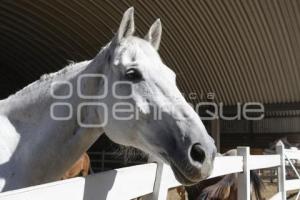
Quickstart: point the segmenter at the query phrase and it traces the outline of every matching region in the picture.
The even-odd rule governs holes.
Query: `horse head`
[[[97,65],[97,63],[104,62],[104,73],[107,83],[107,88],[106,97],[103,101],[107,108],[98,111],[100,118],[105,116],[107,120],[103,128],[108,137],[115,142],[121,144],[135,147],[153,155],[167,163],[171,166],[177,179],[184,184],[193,184],[209,176],[211,172],[216,151],[213,139],[208,134],[203,124],[198,115],[185,99],[179,90],[176,85],[176,76],[174,72],[163,63],[158,53],[162,31],[161,21],[158,19],[150,28],[147,34],[144,38],[140,38],[133,35],[135,29],[134,20],[134,10],[131,8],[125,12],[117,33],[113,39],[100,54],[96,56],[91,64]]]

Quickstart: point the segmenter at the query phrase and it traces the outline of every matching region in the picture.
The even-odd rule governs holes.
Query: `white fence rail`
[[[167,192],[169,188],[176,187],[180,185],[176,180],[169,166],[162,164],[151,163],[107,171],[92,175],[85,178],[76,178],[25,188],[8,192],[0,193],[0,200],[46,200],[61,199],[84,200],[100,200],[131,199],[146,195],[148,199],[161,200],[165,200],[167,196]],[[300,151],[296,150],[286,150],[281,146],[277,146],[277,151],[278,155],[249,155],[249,147],[238,147],[238,156],[216,157],[214,168],[210,178],[232,173],[239,173],[238,178],[238,200],[250,200],[250,170],[274,167],[278,167],[278,185],[279,190],[277,194],[270,199],[286,199],[286,191],[300,189],[300,179],[286,180],[285,175],[285,161],[287,157],[290,159],[300,159]]]

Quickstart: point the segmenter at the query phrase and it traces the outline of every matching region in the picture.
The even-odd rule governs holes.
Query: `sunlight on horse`
[[[212,170],[216,150],[213,139],[209,136],[198,115],[186,101],[177,87],[175,73],[163,63],[157,51],[160,44],[162,29],[160,20],[156,21],[150,28],[144,39],[133,36],[135,28],[134,21],[134,11],[132,7],[125,12],[117,33],[113,39],[91,60],[70,65],[58,72],[42,76],[40,80],[36,81],[15,94],[0,102],[0,192],[58,180],[76,161],[104,132],[113,142],[137,148],[162,160],[171,166],[178,181],[186,185],[193,184],[209,176]]]

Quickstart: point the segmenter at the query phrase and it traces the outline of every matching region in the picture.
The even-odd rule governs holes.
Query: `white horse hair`
[[[71,165],[105,132],[110,139],[117,143],[138,148],[157,157],[170,165],[179,181],[184,184],[193,184],[208,176],[211,171],[216,150],[213,140],[208,134],[198,115],[186,101],[176,86],[176,81],[174,72],[163,64],[157,52],[160,43],[162,30],[160,19],[155,22],[144,39],[133,36],[134,30],[134,11],[132,7],[125,12],[116,36],[92,60],[70,65],[56,73],[42,76],[39,80],[31,84],[15,94],[0,102],[0,192],[58,180]],[[129,111],[133,108],[136,115],[133,119]],[[159,119],[155,118],[156,110],[159,110]],[[115,112],[117,107],[123,108]]]

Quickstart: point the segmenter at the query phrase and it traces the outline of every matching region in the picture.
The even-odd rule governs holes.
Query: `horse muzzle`
[[[169,159],[169,163],[173,171],[176,178],[181,184],[186,185],[192,185],[197,183],[202,180],[207,178],[211,173],[213,168],[213,165],[216,154],[216,149],[214,148],[212,152],[204,152],[199,144],[194,144],[191,148],[187,157],[183,158],[177,158]]]

